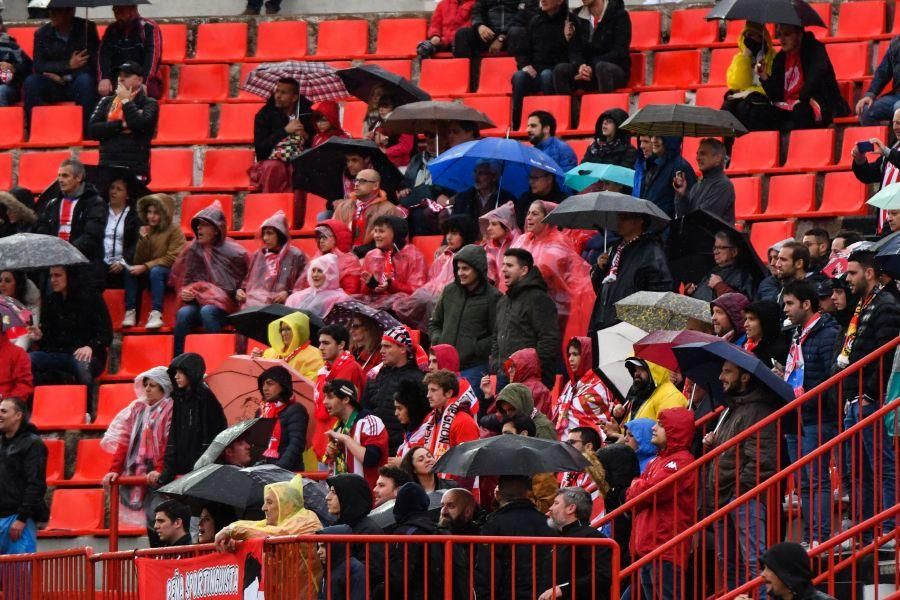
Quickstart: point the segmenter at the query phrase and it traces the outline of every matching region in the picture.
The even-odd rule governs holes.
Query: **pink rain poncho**
[[[242,287],[247,296],[244,306],[248,308],[273,304],[276,296],[283,292],[290,293],[300,279],[308,261],[304,253],[290,244],[289,227],[285,213],[279,210],[265,221],[260,227],[259,236],[261,240],[263,228],[268,227],[276,230],[280,235],[282,245],[279,253],[270,252],[264,245],[251,256],[249,270]]]
[[[328,314],[335,303],[351,299],[339,285],[340,276],[339,269],[339,259],[333,254],[326,254],[313,259],[310,264],[305,278],[308,284],[306,288],[295,292],[290,295],[285,303],[287,307],[299,309],[323,318]],[[321,270],[324,274],[324,281],[319,288],[314,285],[312,275],[314,270]]]
[[[394,242],[393,250],[387,251],[376,248],[367,253],[363,261],[362,272],[370,274],[379,285],[387,281],[390,283],[386,291],[377,293],[367,287],[362,288],[367,292],[359,299],[378,308],[390,308],[399,298],[412,293],[426,283],[428,271],[424,257],[419,249],[407,242],[407,222],[399,217],[390,217],[393,224]]]
[[[428,271],[426,283],[414,291],[411,295],[398,298],[393,306],[394,312],[400,320],[414,328],[421,330],[427,329],[427,323],[433,310],[435,303],[446,285],[454,281],[454,271],[453,258],[455,254],[446,244],[436,252],[436,256]]]
[[[336,219],[328,219],[318,223],[315,228],[317,241],[321,235],[335,239],[335,245],[330,254],[334,254],[339,260],[340,286],[347,294],[358,294],[361,290],[360,276],[361,266],[359,258],[351,252],[352,240],[352,234],[347,225]],[[309,283],[306,277],[301,277],[298,281],[295,290],[309,288]],[[312,258],[316,258],[323,255],[318,248]]]
[[[200,305],[212,305],[231,313],[238,309],[234,298],[235,292],[239,289],[247,273],[248,265],[248,255],[245,249],[227,236],[227,226],[221,204],[215,200],[211,205],[199,211],[192,219],[191,226],[196,236],[199,223],[204,222],[215,227],[218,232],[217,240],[212,244],[204,246],[196,239],[186,246],[174,263],[169,279],[169,285],[177,290],[188,290],[194,294],[196,303]]]
[[[501,274],[504,253],[521,233],[517,226],[514,203],[510,201],[483,215],[479,219],[479,224],[481,229],[483,240],[481,244],[486,250],[488,265],[488,278],[502,294],[506,292],[506,285],[503,280]],[[497,221],[504,225],[506,236],[499,240],[490,240],[487,236],[487,229],[490,221]]]

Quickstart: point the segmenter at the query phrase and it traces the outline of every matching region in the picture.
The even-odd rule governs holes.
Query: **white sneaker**
[[[845,539],[840,545],[838,550],[842,553],[849,553],[854,551],[855,545],[853,538]]]
[[[784,496],[783,506],[783,510],[787,511],[792,508],[797,509],[800,505],[800,498],[796,492],[792,492],[789,494]]]
[[[148,329],[156,329],[161,328],[164,324],[162,318],[162,313],[156,310],[152,310],[149,314],[145,327]]]
[[[126,311],[122,323],[122,327],[134,327],[136,324],[136,310],[132,309]]]

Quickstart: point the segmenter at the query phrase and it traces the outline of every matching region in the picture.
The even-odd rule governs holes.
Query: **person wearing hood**
[[[624,432],[623,441],[635,451],[639,462],[640,472],[643,473],[649,464],[658,455],[658,449],[652,442],[652,432],[653,428],[656,424],[655,420],[648,418],[637,418],[628,422],[623,425]]]
[[[675,191],[675,215],[684,216],[699,209],[717,217],[727,224],[734,224],[734,215],[735,193],[733,184],[725,173],[726,147],[720,140],[713,138],[705,138],[700,141],[696,156],[697,164],[702,176],[689,190],[687,180],[684,175],[676,172],[673,184]]]
[[[738,38],[738,51],[734,56],[726,72],[726,83],[728,87],[721,110],[730,112],[750,130],[765,129],[770,125],[763,120],[768,110],[768,100],[761,81],[761,72],[771,76],[773,63],[776,53],[769,31],[765,24],[747,21]]]
[[[316,224],[315,235],[317,249],[312,259],[325,255],[333,255],[338,258],[339,277],[340,287],[348,294],[357,294],[361,291],[360,276],[361,268],[359,258],[351,252],[352,246],[352,234],[349,228],[341,221],[334,219],[327,219]],[[297,281],[294,291],[305,289],[310,286],[309,278],[300,276]]]
[[[628,168],[633,168],[637,159],[637,149],[631,144],[630,133],[620,129],[621,124],[628,118],[628,113],[620,108],[613,108],[605,111],[599,115],[595,124],[595,132],[593,140],[586,150],[581,162],[611,164]]]
[[[19,45],[16,39],[10,36],[0,20],[0,61],[3,67],[0,71],[0,107],[7,107],[15,105],[20,100],[24,80],[32,71],[32,60]]]
[[[262,456],[262,463],[273,464],[290,471],[299,471],[304,469],[304,452],[309,442],[308,435],[310,417],[306,408],[294,399],[292,376],[284,366],[273,366],[264,371],[257,377],[258,387],[262,400],[258,417],[276,420],[268,445]]]
[[[15,188],[9,192],[0,192],[0,238],[18,233],[29,232],[38,217],[29,205],[33,205],[33,195],[30,191],[22,196],[29,204],[23,203],[13,192]]]
[[[487,280],[501,292],[505,293],[507,289],[506,284],[501,275],[505,251],[510,248],[513,241],[521,234],[516,217],[515,204],[511,200],[478,218],[482,236],[480,244],[485,250],[487,257]]]
[[[689,404],[685,397],[671,381],[671,372],[658,364],[635,357],[625,360],[625,365],[634,380],[626,396],[624,405],[614,407],[613,414],[618,420],[624,417],[623,425],[635,419],[646,418],[658,421],[660,412],[670,408],[685,408]],[[622,436],[621,428],[613,421],[607,421],[603,429],[607,436],[616,439]]]
[[[248,253],[243,247],[228,237],[225,216],[220,203],[216,200],[209,206],[199,211],[191,220],[191,227],[196,239],[185,247],[173,265],[169,278],[169,284],[179,291],[180,307],[177,312],[174,333],[174,354],[178,357],[184,350],[184,338],[194,327],[201,327],[205,333],[217,333],[224,327],[227,315],[238,309],[237,293],[247,273],[248,265]]]
[[[541,367],[536,350],[532,348],[523,348],[513,353],[502,365],[503,373],[510,383],[520,383],[529,388],[536,409],[546,417],[552,414],[552,400],[550,391],[541,380]]]
[[[715,265],[708,275],[704,276],[698,283],[686,283],[684,291],[686,295],[709,302],[724,294],[732,292],[738,292],[749,298],[753,297],[756,285],[756,280],[752,272],[746,267],[742,251],[732,233],[725,231],[715,233],[712,254]]]
[[[544,414],[535,408],[531,390],[525,385],[521,383],[509,383],[497,395],[495,404],[496,414],[488,414],[479,418],[479,425],[483,428],[493,431],[500,432],[503,421],[519,415],[528,417],[534,422],[536,432],[535,437],[550,440],[557,440],[557,435],[552,423]],[[487,396],[485,404],[491,399]]]
[[[771,546],[761,558],[762,575],[766,593],[780,600],[835,600],[833,597],[817,589],[814,584],[810,558],[805,548],[800,544],[792,542],[783,542]],[[743,594],[736,597],[736,600],[751,600],[750,596]]]
[[[568,378],[557,400],[553,405],[551,417],[561,441],[566,441],[570,431],[576,428],[587,427],[600,430],[603,423],[612,418],[612,406],[616,401],[611,391],[593,370],[593,355],[591,339],[587,337],[573,337],[569,342],[566,349],[567,359],[566,365]]]
[[[366,253],[362,263],[362,269],[360,280],[366,293],[360,298],[377,308],[391,308],[396,301],[409,295],[427,282],[427,268],[424,256],[418,248],[408,240],[408,226],[406,221],[398,216],[385,216],[377,217],[373,222],[372,233],[375,247]]]
[[[520,230],[524,230],[526,217],[530,208],[535,201],[543,201],[553,204],[547,212],[570,196],[562,190],[555,175],[534,166],[529,173],[529,189],[522,194],[514,203],[516,225]],[[578,160],[573,157],[573,161]]]
[[[36,427],[29,422],[27,405],[25,399],[11,396],[0,399],[0,480],[3,484],[0,488],[0,555],[36,553],[37,522],[46,522],[50,513],[45,505],[47,449]]]
[[[142,287],[149,287],[151,296],[151,308],[145,326],[149,329],[157,329],[163,326],[163,307],[165,291],[171,268],[186,245],[186,240],[182,229],[173,219],[175,211],[175,199],[166,194],[154,194],[138,199],[137,212],[141,222],[136,243],[133,262],[126,270],[124,276],[126,317],[130,309],[137,314],[139,291]]]
[[[500,187],[502,170],[500,165],[497,161],[489,160],[483,160],[475,166],[473,187],[459,192],[453,196],[452,215],[467,215],[475,219],[480,219],[488,213],[509,202],[515,202],[515,195]]]
[[[345,544],[329,542],[317,542],[317,554],[323,570],[324,580],[320,587],[318,600],[338,599],[342,597],[346,600],[366,600],[366,571],[364,563],[350,554],[349,549]],[[316,531],[316,535],[347,535],[353,533],[348,525],[332,525]],[[330,572],[326,570],[330,567]]]
[[[749,303],[748,297],[736,292],[721,295],[710,303],[713,328],[715,335],[738,346],[743,346],[747,338],[744,325],[745,319],[743,312]]]
[[[785,335],[782,331],[782,324],[784,320],[784,314],[780,306],[776,303],[768,301],[750,302],[744,309],[744,327],[746,339],[742,345],[743,349],[753,354],[768,367],[774,366],[775,363],[784,364],[788,351],[789,344]]]
[[[325,480],[328,490],[325,498],[328,511],[336,520],[336,525],[349,527],[352,534],[363,536],[370,535],[383,535],[385,531],[366,515],[372,510],[373,504],[371,485],[366,478],[354,473],[344,473],[331,476]],[[368,570],[370,588],[373,589],[382,582],[384,571],[384,545],[362,541],[358,544],[350,544],[349,549],[351,555],[363,564],[363,568]],[[377,597],[373,594],[367,597]]]
[[[287,219],[283,211],[279,210],[262,223],[259,234],[262,245],[250,258],[250,262],[246,277],[235,294],[236,300],[245,308],[259,307],[274,304],[285,304],[289,295],[306,269],[308,260],[305,254],[291,244],[289,226]]]
[[[321,353],[310,341],[310,332],[309,317],[301,312],[295,312],[269,323],[268,330],[269,348],[262,352],[262,358],[281,360],[310,381],[315,381],[319,371],[324,365]],[[256,349],[253,355],[259,355]]]
[[[668,264],[667,256],[659,236],[649,231],[649,220],[645,214],[618,213],[616,231],[622,239],[607,252],[603,252],[591,267],[590,275],[596,298],[591,315],[589,331],[593,332],[619,323],[614,306],[616,302],[638,291],[669,291],[673,289],[673,280]]]
[[[650,136],[650,156],[646,158],[640,186],[634,189],[636,195],[653,203],[670,217],[674,218],[676,211],[676,188],[682,196],[687,196],[697,180],[693,167],[682,157],[682,137],[670,137]]]
[[[256,162],[251,169],[250,178],[254,190],[263,193],[286,193],[292,191],[292,170],[291,161],[309,146],[309,138],[316,130],[311,118],[312,106],[308,99],[299,93],[299,84],[295,79],[285,78],[278,81],[271,96],[255,115],[253,140]]]
[[[714,499],[711,511],[720,508],[766,481],[778,471],[780,445],[774,422],[739,444],[720,453],[714,458],[709,472],[708,483],[710,498]],[[725,568],[729,590],[757,576],[759,561],[766,547],[767,506],[765,499],[756,497],[740,505],[716,526],[718,560]],[[724,361],[719,379],[723,387],[727,410],[723,412],[714,430],[703,437],[704,448],[707,452],[725,443],[772,414],[781,403],[772,392],[751,374],[730,361]]]
[[[390,562],[386,580],[375,585],[372,596],[389,598],[393,600],[423,600],[434,597],[436,579],[430,571],[436,567],[429,560],[431,544],[402,542],[398,541],[388,545],[389,555],[393,558]],[[393,535],[433,535],[438,533],[436,523],[428,512],[430,503],[429,496],[418,483],[408,482],[403,485],[398,492],[393,508],[395,524],[390,527],[389,533]],[[390,591],[385,596],[386,588]]]
[[[603,497],[603,508],[604,514],[610,513],[626,502],[626,494],[634,479],[641,476],[643,472],[639,466],[639,461],[635,452],[629,445],[615,443],[604,446],[595,452],[596,457],[603,469],[603,477],[595,482]],[[598,529],[607,536],[615,540],[621,550],[620,559],[620,568],[631,563],[629,543],[631,537],[632,523],[631,515],[626,512],[603,524]]]
[[[324,319],[336,303],[350,300],[350,296],[340,287],[339,258],[333,254],[326,254],[312,260],[304,278],[308,285],[302,289],[295,291],[287,298],[285,305]]]
[[[381,187],[381,176],[374,168],[366,168],[359,171],[353,182],[353,191],[344,199],[335,201],[333,218],[342,222],[351,230],[353,251],[360,259],[373,247],[375,222],[381,217],[391,216],[405,218],[405,214],[399,208],[389,201],[386,193]]]
[[[150,473],[162,473],[173,409],[172,391],[174,386],[168,375],[166,367],[158,366],[138,375],[134,381],[136,399],[116,415],[108,427],[100,443],[102,449],[114,456],[109,471],[103,478],[103,484],[106,488],[120,476],[143,476],[149,478]],[[141,527],[146,525],[152,548],[162,545],[153,528],[153,513],[150,509],[155,494],[144,485],[121,487],[119,495],[119,526]]]
[[[634,507],[634,519],[630,546],[636,559],[646,555],[687,529],[696,522],[696,485],[694,477],[680,477]],[[661,411],[654,426],[651,441],[659,450],[658,455],[629,487],[625,496],[627,502],[635,499],[686,467],[695,460],[689,449],[695,433],[693,413],[688,408],[678,407]],[[662,598],[669,600],[681,598],[683,575],[690,549],[683,546],[668,549],[640,570],[640,582],[642,594],[645,598]]]
[[[338,104],[332,100],[317,102],[312,107],[312,120],[315,126],[315,134],[313,135],[311,147],[316,147],[324,143],[329,139],[333,137],[347,138],[351,137],[341,126]]]

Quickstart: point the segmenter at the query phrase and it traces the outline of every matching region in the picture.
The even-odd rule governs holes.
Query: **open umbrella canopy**
[[[342,178],[346,168],[346,155],[351,154],[358,154],[370,159],[372,168],[381,175],[381,188],[390,194],[396,190],[404,176],[376,144],[370,140],[333,137],[322,144],[304,151],[293,163],[293,179],[294,187],[330,200],[340,199],[344,197],[344,192]]]
[[[428,168],[434,184],[446,187],[456,191],[462,191],[473,187],[475,167],[484,162],[491,162],[500,166],[500,176],[499,187],[519,196],[529,189],[529,177],[532,167],[553,174],[561,188],[565,184],[564,173],[554,160],[538,149],[515,140],[499,138],[483,138],[461,144],[448,150],[428,163]]]
[[[40,234],[26,233],[19,233],[0,239],[0,270],[31,270],[59,266],[87,264],[88,260],[80,251],[68,242],[58,237]]]
[[[900,209],[900,183],[894,183],[882,188],[867,201],[869,205],[886,210],[893,210]]]
[[[436,463],[432,471],[464,477],[509,475],[516,476],[530,476],[538,473],[572,471],[581,471],[590,464],[573,446],[560,442],[507,434],[466,442],[450,448]]]
[[[395,107],[414,102],[432,100],[430,95],[407,79],[378,65],[372,64],[365,64],[360,66],[337,70],[337,74],[343,82],[349,93],[362,101],[369,102],[374,92],[380,89],[383,93],[392,97],[398,103]]]
[[[610,327],[597,331],[596,336],[592,343],[595,343],[594,354],[596,358],[596,371],[606,380],[614,386],[622,399],[626,396],[633,382],[632,377],[625,365],[625,360],[634,355],[633,344],[647,335],[647,331],[626,322],[620,322]]]
[[[436,101],[429,100],[410,103],[396,108],[385,120],[383,126],[385,132],[392,134],[437,132],[450,121],[461,121],[472,122],[480,129],[484,129],[496,127],[495,123],[486,115],[482,112],[458,102]]]
[[[570,229],[587,229],[616,231],[618,226],[618,214],[625,213],[647,215],[650,219],[650,229],[663,229],[670,220],[666,213],[650,201],[617,192],[605,191],[569,196],[544,218],[544,222]]]
[[[318,332],[326,323],[318,316],[305,311],[290,308],[280,304],[273,304],[260,307],[249,308],[229,315],[228,320],[235,328],[237,332],[250,338],[268,345],[268,327],[271,322],[296,312],[301,312],[309,317],[310,331],[310,344],[318,346]]]
[[[5,332],[13,328],[19,328],[28,326],[31,317],[31,312],[16,299],[8,296],[0,295],[0,331]]]
[[[395,503],[395,499],[390,499],[372,510],[367,516],[379,527],[385,529],[395,524],[396,520],[393,514],[393,508]],[[441,502],[444,494],[450,490],[446,489],[432,491],[428,492],[429,502],[429,511],[439,511],[441,508]]]
[[[335,304],[325,318],[325,323],[330,324],[339,324],[349,328],[350,323],[354,317],[358,316],[372,320],[383,330],[387,330],[397,326],[401,326],[401,323],[394,317],[385,311],[376,309],[364,303],[354,300],[349,300]]]
[[[617,165],[593,163],[582,163],[569,170],[565,176],[565,185],[579,192],[592,185],[601,181],[616,183],[631,188],[634,181],[634,170]]]
[[[31,0],[28,4],[28,8],[43,8],[47,9],[56,8],[92,8],[110,6],[141,5],[146,4],[150,4],[150,0]]]
[[[658,330],[653,332],[634,343],[634,355],[639,358],[660,365],[671,371],[677,371],[680,367],[672,349],[676,346],[691,343],[709,343],[721,341],[721,338],[701,332],[689,330],[674,331],[670,330]]]
[[[268,445],[275,423],[275,419],[254,418],[236,424],[224,430],[217,435],[206,450],[194,464],[194,470],[219,462],[226,447],[239,440],[244,440],[250,444],[251,459],[254,463],[260,460],[262,453]]]
[[[900,279],[900,231],[889,236],[890,239],[876,250],[875,260],[878,265],[883,271],[896,279]]]
[[[339,77],[335,68],[323,62],[284,61],[261,64],[248,74],[246,81],[239,88],[266,99],[270,97],[281,79],[293,79],[298,82],[300,95],[305,97],[311,102],[343,99],[351,96]]]
[[[623,122],[619,128],[636,135],[689,137],[714,137],[718,136],[733,137],[747,133],[746,127],[729,112],[708,107],[679,104],[671,105],[647,105]]]
[[[728,20],[747,20],[759,23],[769,23],[791,25],[803,27],[810,26],[827,27],[817,12],[805,0],[721,0],[706,16],[707,20],[719,19]]]
[[[672,292],[662,292],[640,291],[623,298],[615,303],[616,313],[618,319],[629,323],[646,331],[654,331],[662,329],[671,330],[685,329],[690,318],[706,323],[711,323],[711,315],[709,303],[704,301]]]

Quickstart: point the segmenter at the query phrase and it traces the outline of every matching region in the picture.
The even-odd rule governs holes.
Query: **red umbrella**
[[[679,371],[679,365],[672,349],[673,347],[690,343],[699,343],[718,342],[723,340],[713,335],[691,330],[674,331],[670,330],[658,330],[646,336],[634,343],[634,356],[659,365],[672,371]]]

